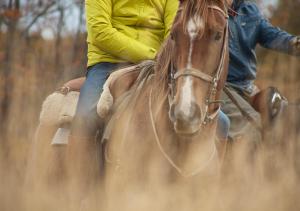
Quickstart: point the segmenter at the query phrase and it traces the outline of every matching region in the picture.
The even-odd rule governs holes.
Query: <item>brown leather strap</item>
[[[254,118],[250,115],[243,109],[239,103],[235,98],[229,89],[225,86],[223,90],[224,90],[225,93],[236,106],[242,114],[255,128],[261,132],[262,132],[262,129],[260,125],[258,125]]]
[[[203,72],[193,68],[188,68],[190,69],[184,69],[183,72],[178,72],[174,75],[174,79],[176,79],[183,76],[193,76],[201,79],[208,82],[212,83],[213,81],[213,77]]]

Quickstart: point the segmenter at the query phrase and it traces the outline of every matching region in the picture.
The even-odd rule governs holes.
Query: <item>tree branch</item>
[[[45,7],[42,11],[35,16],[25,29],[22,33],[23,36],[27,35],[27,34],[32,26],[37,22],[39,18],[46,14],[50,8],[51,8],[56,4],[55,1],[53,1]]]

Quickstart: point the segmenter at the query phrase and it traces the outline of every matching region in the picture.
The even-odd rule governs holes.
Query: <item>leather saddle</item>
[[[66,94],[72,91],[79,92],[80,92],[80,90],[84,83],[86,79],[85,77],[81,77],[79,78],[73,79],[67,82],[61,87],[56,91],[60,92],[62,94]]]
[[[261,114],[262,124],[263,128],[268,128],[272,126],[273,126],[276,121],[281,115],[287,107],[288,103],[287,99],[282,95],[276,87],[269,87],[267,88],[262,90],[257,93],[257,94],[250,98],[249,102],[255,110],[259,112]]]

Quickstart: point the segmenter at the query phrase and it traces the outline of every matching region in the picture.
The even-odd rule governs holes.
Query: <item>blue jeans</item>
[[[74,136],[84,138],[94,138],[101,123],[101,119],[99,117],[97,113],[97,104],[101,94],[103,90],[103,86],[107,78],[112,71],[118,68],[121,64],[105,63],[99,63],[95,65],[90,67],[89,67],[87,72],[86,79],[85,83],[81,89],[78,103],[74,119],[72,125],[71,133],[73,137]]]
[[[86,81],[81,89],[78,103],[75,116],[72,125],[71,134],[73,136],[85,138],[91,138],[95,137],[98,129],[101,123],[101,119],[99,117],[97,113],[97,104],[101,94],[103,90],[103,86],[109,74],[114,70],[121,66],[123,64],[104,63],[100,63],[93,66],[89,67],[86,77]],[[218,120],[217,131],[217,135],[218,139],[223,140],[227,138],[229,129],[230,122],[228,117],[222,112],[220,112]]]
[[[217,129],[216,134],[218,139],[221,140],[226,140],[228,137],[230,125],[230,120],[226,114],[224,112],[220,111],[218,118],[217,125]]]

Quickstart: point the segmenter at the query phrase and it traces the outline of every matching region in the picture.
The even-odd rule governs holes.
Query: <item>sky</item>
[[[275,6],[277,4],[278,0],[263,0],[262,2],[261,9],[268,17],[269,14],[267,9],[268,5],[272,5]]]

